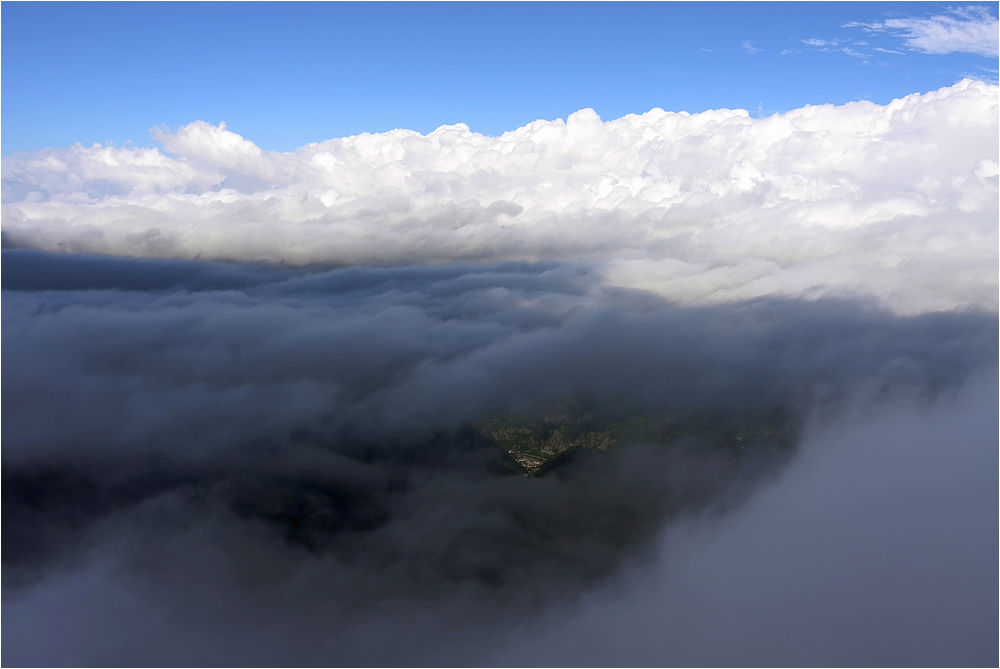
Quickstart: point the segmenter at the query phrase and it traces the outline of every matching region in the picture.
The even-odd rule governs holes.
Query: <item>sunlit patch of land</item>
[[[565,454],[575,449],[592,449],[602,451],[633,443],[653,444],[668,447],[686,438],[698,439],[700,448],[729,449],[736,458],[745,449],[764,445],[790,448],[795,439],[796,423],[784,410],[729,412],[708,411],[652,410],[639,408],[620,402],[598,403],[575,400],[563,400],[557,410],[550,413],[528,414],[511,412],[474,421],[473,425],[478,432],[498,446],[532,476],[543,474]]]

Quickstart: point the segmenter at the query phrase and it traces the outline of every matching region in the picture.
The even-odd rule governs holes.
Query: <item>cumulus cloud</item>
[[[153,130],[163,149],[78,145],[3,158],[2,373],[4,660],[6,664],[386,665],[556,662],[586,664],[573,638],[599,639],[590,613],[616,590],[641,609],[677,617],[676,662],[730,661],[739,641],[741,663],[825,663],[826,635],[775,656],[760,625],[719,643],[710,625],[749,617],[755,595],[712,609],[718,590],[699,588],[698,574],[721,564],[737,594],[784,563],[795,584],[808,577],[792,563],[805,554],[827,570],[863,568],[873,535],[897,530],[890,555],[905,554],[924,531],[941,532],[913,481],[934,490],[960,518],[981,502],[984,442],[995,459],[995,406],[962,394],[972,379],[995,376],[997,361],[998,86],[970,80],[882,105],[810,106],[757,120],[742,109],[673,114],[659,109],[606,122],[590,109],[488,138],[457,124],[423,135],[405,130],[328,140],[287,153],[268,152],[219,123]],[[866,502],[815,526],[804,531],[828,550],[815,555],[782,538],[790,507],[808,510],[845,501]],[[765,601],[775,620],[796,622],[811,600],[849,616],[831,592],[871,593],[853,582]],[[498,437],[569,444],[582,429],[588,437],[533,469]],[[915,569],[933,593],[954,586],[955,596],[928,600],[979,609],[965,581]],[[938,543],[923,547],[937,564],[996,568],[980,551],[952,551]],[[962,655],[954,633],[935,658],[977,657],[995,628],[965,633],[976,654]],[[663,664],[658,645],[639,634],[632,664]],[[887,407],[904,407],[884,430],[849,432]],[[934,426],[969,439],[946,452],[927,440]],[[620,640],[633,618],[610,605],[606,628]],[[902,581],[878,580],[887,598],[911,604]],[[915,658],[895,642],[876,647],[897,665]],[[902,455],[913,459],[899,486],[891,462]],[[898,498],[922,510],[909,525],[899,514]],[[857,617],[891,637],[887,616]],[[848,650],[868,662],[867,641],[851,637]],[[702,640],[717,654],[699,654],[689,641]]]
[[[923,18],[912,18],[890,19],[880,23],[848,23],[844,27],[861,27],[870,32],[881,32],[892,31],[893,36],[902,38],[911,49],[930,54],[970,53],[992,58],[996,58],[1000,52],[1000,24],[989,8],[981,6],[967,6],[949,9],[947,13]]]
[[[968,80],[951,87],[878,105],[867,102],[807,107],[755,120],[744,110],[715,110],[692,114],[656,110],[606,122],[584,109],[563,120],[538,121],[495,138],[472,133],[465,125],[444,126],[426,136],[406,130],[328,140],[284,154],[265,151],[225,127],[195,121],[173,133],[160,128],[153,133],[164,149],[80,145],[3,158],[3,237],[5,246],[135,256],[375,265],[510,261],[586,261],[608,284],[652,290],[668,298],[694,304],[776,295],[870,296],[902,314],[972,305],[996,309],[997,181],[988,168],[998,161],[998,87]]]
[[[646,292],[607,285],[590,265],[553,262],[333,268],[86,256],[6,249],[3,253],[3,529],[5,660],[9,664],[388,665],[483,663],[516,632],[516,626],[548,611],[564,611],[633,564],[657,563],[656,537],[677,519],[709,523],[739,506],[795,456],[804,424],[834,425],[854,406],[947,401],[968,380],[997,366],[996,316],[976,311],[899,316],[864,301],[772,299],[713,305],[678,305]],[[589,412],[682,427],[670,446],[637,437],[612,449],[571,451],[538,477],[529,477],[475,426],[485,416],[527,416],[567,412],[568,400]]]

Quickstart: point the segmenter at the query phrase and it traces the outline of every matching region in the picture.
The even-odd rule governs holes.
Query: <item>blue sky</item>
[[[659,107],[672,111],[741,107],[759,115],[815,104],[868,99],[882,104],[898,96],[949,86],[965,76],[997,80],[997,56],[972,52],[927,53],[937,47],[913,43],[913,26],[890,28],[886,22],[948,18],[981,23],[995,20],[998,4],[910,3],[450,3],[388,4],[366,3],[2,3],[2,153],[107,141],[153,146],[148,129],[162,124],[172,129],[195,120],[221,122],[266,149],[288,151],[311,141],[402,127],[426,133],[443,124],[463,122],[479,133],[496,135],[540,118],[554,119],[591,106],[606,120]]]

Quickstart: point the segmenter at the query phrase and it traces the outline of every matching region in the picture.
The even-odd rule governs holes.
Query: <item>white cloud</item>
[[[844,40],[834,39],[830,39],[826,40],[817,38],[801,39],[800,41],[804,44],[814,48],[822,52],[828,52],[835,49],[845,42]]]
[[[801,42],[817,51],[828,53],[834,51],[840,52],[852,57],[859,58],[865,58],[867,55],[849,47],[841,47],[845,40],[825,40],[816,38],[802,39]],[[861,41],[859,42],[853,42],[853,46],[867,46],[866,42]]]
[[[901,313],[974,305],[997,310],[997,200],[998,86],[967,80],[955,86],[878,105],[868,102],[807,107],[756,120],[745,110],[713,110],[695,114],[654,111],[604,122],[591,110],[578,111],[565,120],[537,121],[496,138],[476,134],[464,125],[444,126],[427,135],[405,130],[327,140],[285,154],[265,151],[225,127],[196,121],[174,132],[153,131],[165,150],[78,145],[3,158],[5,243],[43,249],[132,255],[277,260],[293,263],[393,264],[506,259],[575,261],[596,267],[610,284],[648,289],[681,302],[700,303],[771,295],[872,294]]]
[[[762,52],[762,49],[756,47],[754,43],[750,41],[743,41],[740,45],[741,49],[750,54],[756,54]]]
[[[995,58],[1000,54],[1000,24],[987,7],[978,6],[951,9],[945,14],[922,18],[889,19],[881,23],[847,23],[843,27],[861,27],[869,32],[897,31],[892,35],[902,38],[911,49],[930,54],[969,53]]]

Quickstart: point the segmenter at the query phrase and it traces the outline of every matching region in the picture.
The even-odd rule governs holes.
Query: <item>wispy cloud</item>
[[[907,46],[916,51],[929,54],[970,53],[996,58],[1000,53],[1000,40],[997,35],[1000,24],[987,7],[971,6],[949,10],[945,13],[924,18],[889,19],[881,23],[849,22],[842,27],[859,27],[870,33],[890,32],[895,37],[902,38]]]
[[[831,39],[809,38],[800,40],[802,44],[806,45],[811,51],[828,52],[840,52],[857,57],[865,57],[865,54],[858,53],[857,51],[841,46],[846,41],[841,39]],[[855,42],[854,46],[866,46],[865,42]]]
[[[762,52],[762,49],[755,46],[753,42],[749,41],[743,41],[740,45],[741,49],[750,54],[756,54]]]
[[[996,68],[979,67],[970,72],[962,72],[961,77],[969,79],[976,79],[991,83],[995,85],[1000,77],[1000,71]]]

